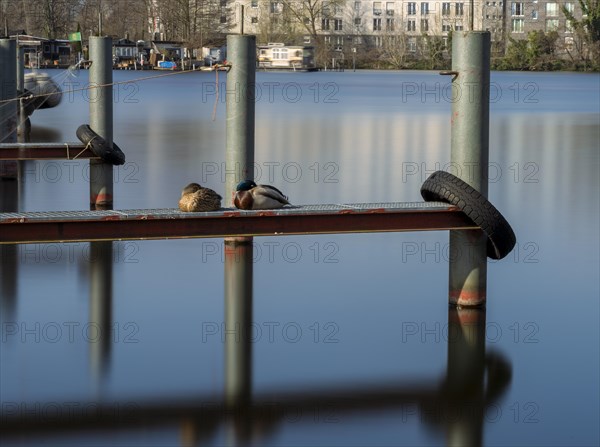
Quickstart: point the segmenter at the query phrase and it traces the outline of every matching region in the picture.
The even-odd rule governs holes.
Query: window
[[[573,31],[573,25],[571,21],[570,20],[566,20],[565,25],[565,33],[572,33]]]
[[[251,3],[251,7],[254,8],[258,8],[258,0],[252,0]]]
[[[283,10],[283,3],[275,2],[271,2],[270,5],[270,12],[274,14],[277,13],[281,13]]]
[[[353,39],[353,43],[357,45],[363,44],[362,43],[362,36],[355,36]]]
[[[381,15],[382,13],[382,3],[380,2],[374,2],[373,5],[373,14],[376,15]]]
[[[547,19],[546,22],[546,32],[559,30],[558,29],[559,25],[559,20],[557,19]]]
[[[358,26],[361,24],[361,18],[356,18],[354,19],[354,23],[357,27]]]
[[[565,46],[567,49],[572,50],[574,45],[574,38],[572,37],[565,37]]]
[[[375,36],[374,41],[375,46],[379,48],[382,47],[383,41],[382,37],[380,36]]]
[[[251,19],[251,23],[255,24],[258,23],[258,17],[252,17]]]
[[[343,24],[341,19],[335,19],[334,22],[334,29],[337,31],[341,31],[342,29]]]
[[[447,32],[451,31],[451,25],[449,24],[442,24],[442,32]]]
[[[394,14],[394,3],[390,2],[387,2],[386,5],[386,15],[391,16],[395,15]]]
[[[568,12],[573,13],[574,11],[574,3],[568,2],[567,1],[564,5],[565,8]]]
[[[356,11],[360,11],[361,7],[361,2],[359,1],[355,1],[354,4],[354,10]]]
[[[380,31],[382,26],[382,22],[381,18],[374,18],[373,21],[373,31]]]
[[[455,14],[458,16],[463,16],[464,14],[464,3],[456,3],[455,6]]]
[[[386,21],[386,31],[394,31],[394,19],[392,18],[387,18]]]
[[[407,23],[407,31],[416,31],[416,20],[412,19],[409,19]]]
[[[227,5],[227,0],[220,0],[220,6],[222,7],[226,7]]]
[[[550,3],[546,3],[546,16],[558,16],[558,4],[554,2]]]
[[[425,32],[429,30],[428,21],[428,19],[421,19],[421,24],[420,28],[422,32]]]
[[[442,15],[450,15],[451,4],[448,2],[444,2],[446,3],[442,3]]]
[[[427,2],[421,2],[421,14],[424,15],[429,14],[429,3]]]
[[[523,16],[524,14],[524,3],[522,2],[512,2],[511,7],[511,12],[512,16]]]
[[[416,38],[414,37],[412,37],[408,39],[408,51],[413,53],[417,51],[417,45]]]
[[[512,27],[511,29],[513,33],[523,33],[523,29],[524,21],[523,19],[512,19]]]
[[[322,19],[321,29],[327,31],[330,29],[330,23],[329,19]]]
[[[303,38],[304,45],[305,44],[310,44],[311,42],[311,36],[309,35],[305,35]]]
[[[532,16],[531,16],[533,20],[537,20],[538,18],[538,11],[534,9],[533,11],[532,9]]]
[[[227,23],[227,17],[225,16],[220,16],[220,23],[223,24]]]
[[[331,42],[331,36],[326,36],[324,37],[324,41],[326,44],[330,44]]]
[[[454,30],[457,31],[463,31],[464,29],[464,27],[462,23],[461,22],[457,22],[454,27]]]
[[[407,14],[410,15],[415,15],[416,13],[416,2],[409,2],[407,8]]]
[[[273,48],[273,60],[287,60],[287,48]]]

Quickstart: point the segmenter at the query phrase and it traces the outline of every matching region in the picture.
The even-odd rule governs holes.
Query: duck
[[[181,211],[186,212],[200,212],[215,211],[220,209],[222,197],[217,193],[211,189],[202,187],[197,183],[189,183],[182,191],[181,197],[178,204]]]
[[[237,185],[234,200],[234,204],[238,209],[251,210],[278,209],[290,204],[287,197],[278,189],[273,186],[267,185],[257,185],[253,180],[244,180]]]

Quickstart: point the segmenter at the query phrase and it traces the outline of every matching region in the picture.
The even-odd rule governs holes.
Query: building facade
[[[316,37],[333,50],[347,53],[383,47],[390,42],[396,45],[401,44],[408,54],[422,51],[424,38],[438,37],[446,45],[451,31],[476,30],[486,30],[491,32],[492,40],[501,50],[509,38],[524,39],[530,31],[556,31],[559,36],[558,44],[567,47],[573,43],[573,25],[564,17],[563,8],[573,12],[575,18],[581,18],[581,9],[577,0],[559,1],[537,0],[509,1],[499,0],[475,1],[449,1],[429,0],[425,1],[321,0],[243,0],[227,7],[230,12],[222,17],[222,22],[227,22],[231,33],[239,31],[242,21],[245,34],[257,34],[259,43],[266,43],[271,39],[299,44],[313,45]]]

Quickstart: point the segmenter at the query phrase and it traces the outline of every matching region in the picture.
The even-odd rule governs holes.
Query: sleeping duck
[[[289,204],[286,196],[281,191],[274,187],[269,185],[257,185],[253,180],[246,180],[241,182],[237,185],[234,200],[234,204],[237,208],[245,210],[259,210],[280,208]]]
[[[222,197],[211,189],[202,187],[196,183],[189,183],[183,190],[178,204],[181,211],[188,212],[198,212],[215,211],[220,209]]]

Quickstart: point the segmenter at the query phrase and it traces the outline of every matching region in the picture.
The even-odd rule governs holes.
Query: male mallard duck
[[[183,190],[178,204],[181,211],[188,212],[198,212],[215,211],[220,209],[222,197],[211,189],[202,187],[196,183],[189,183]]]
[[[286,196],[278,189],[269,185],[257,185],[254,181],[246,180],[241,182],[237,185],[234,200],[234,204],[237,208],[247,210],[273,209],[280,208],[289,203]]]

